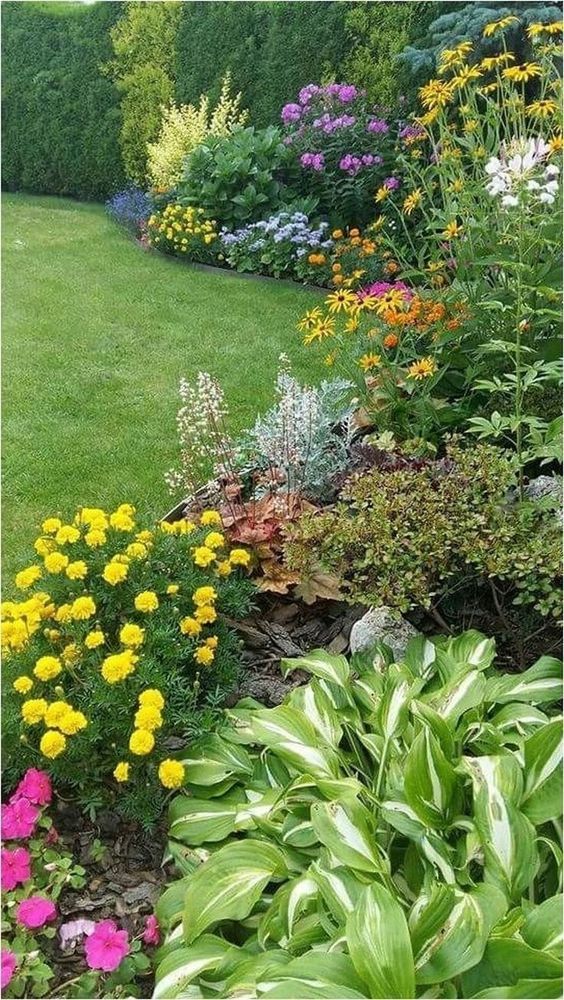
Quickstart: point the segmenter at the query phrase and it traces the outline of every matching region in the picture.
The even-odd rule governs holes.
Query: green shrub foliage
[[[83,199],[102,199],[124,184],[118,142],[120,123],[119,96],[111,81],[102,74],[99,65],[111,55],[110,29],[119,17],[122,5],[113,1],[89,6],[65,4],[10,3],[2,6],[3,105],[3,140],[2,183],[6,189],[74,196]]]

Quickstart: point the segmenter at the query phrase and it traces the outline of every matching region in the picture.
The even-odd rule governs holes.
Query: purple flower
[[[383,185],[385,187],[389,190],[396,190],[400,185],[400,180],[394,176],[390,176],[384,180]]]
[[[367,126],[367,131],[373,133],[377,133],[386,134],[389,130],[389,125],[385,119],[372,119]]]
[[[303,167],[309,167],[318,172],[323,170],[325,165],[324,154],[320,152],[318,153],[306,152],[300,156],[300,162]]]
[[[407,142],[426,137],[424,131],[420,127],[409,124],[400,129],[399,138]]]
[[[302,109],[299,104],[289,103],[282,108],[281,114],[281,118],[284,124],[288,124],[291,122],[298,121],[300,118],[302,113]]]
[[[302,88],[299,92],[298,98],[301,105],[307,105],[313,96],[319,93],[321,89],[318,85],[314,84],[309,84]]]

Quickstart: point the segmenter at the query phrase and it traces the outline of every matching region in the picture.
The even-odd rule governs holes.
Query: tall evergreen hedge
[[[102,199],[125,182],[118,141],[121,119],[119,96],[112,82],[102,74],[100,66],[111,57],[110,29],[122,13],[122,4],[117,2],[97,3],[91,6],[68,3],[49,4],[10,2],[2,4],[3,135],[2,184],[7,189],[75,196],[82,199]]]

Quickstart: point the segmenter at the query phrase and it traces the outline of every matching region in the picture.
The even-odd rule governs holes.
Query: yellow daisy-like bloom
[[[193,655],[195,661],[199,664],[205,666],[209,666],[214,660],[214,651],[204,644],[196,649]]]
[[[204,545],[213,550],[220,548],[225,546],[225,539],[222,533],[216,531],[212,531],[206,535],[204,541]]]
[[[181,633],[190,637],[195,637],[201,632],[201,624],[193,617],[187,616],[180,620],[179,626]]]
[[[121,629],[119,635],[120,640],[123,645],[129,647],[138,647],[143,643],[146,630],[134,623],[126,623]]]
[[[195,549],[193,555],[194,562],[196,565],[204,568],[210,565],[216,558],[214,551],[206,546],[200,546]]]
[[[202,512],[200,516],[200,524],[203,526],[216,526],[222,523],[220,514],[217,511],[209,509]]]
[[[207,604],[213,603],[217,598],[217,593],[213,586],[202,586],[195,590],[192,596],[192,600],[197,607],[201,607]]]
[[[94,649],[98,647],[103,644],[105,640],[105,636],[102,630],[97,629],[92,631],[88,633],[84,640],[84,645],[89,649]]]
[[[76,561],[69,563],[65,570],[67,577],[72,580],[81,580],[85,578],[88,572],[87,564],[82,560],[76,560]]]
[[[94,548],[100,547],[106,543],[106,535],[104,531],[100,529],[93,529],[85,534],[84,539],[85,542],[89,547]]]
[[[296,327],[302,332],[306,332],[315,327],[322,317],[322,312],[319,307],[315,307],[314,309],[307,311]]]
[[[146,558],[148,554],[148,550],[146,546],[140,542],[133,542],[128,545],[126,549],[126,553],[129,558],[133,559],[137,559],[141,560]]]
[[[347,306],[357,305],[358,299],[354,293],[346,289],[342,289],[328,295],[325,302],[329,309],[330,313],[338,313],[342,310],[346,310]]]
[[[551,99],[540,99],[529,104],[526,108],[526,113],[531,116],[543,118],[549,117],[558,113],[559,108],[557,102]]]
[[[139,658],[135,655],[131,649],[129,649],[117,654],[112,654],[103,661],[101,673],[105,681],[110,684],[118,683],[134,672],[135,666]]]
[[[63,753],[66,747],[66,739],[64,735],[56,730],[47,730],[42,737],[40,743],[40,750],[43,755],[48,758],[53,759]]]
[[[132,734],[129,741],[129,748],[132,753],[139,756],[147,755],[153,750],[155,743],[155,739],[152,732],[142,729],[136,729]]]
[[[321,341],[322,340],[333,335],[335,331],[335,320],[328,315],[318,322],[316,326],[307,333],[304,337],[304,344],[308,345],[317,340]]]
[[[479,68],[485,71],[490,71],[499,67],[506,66],[507,64],[515,61],[515,57],[513,53],[509,52],[505,52],[494,56],[483,58],[479,64]]]
[[[124,762],[122,761],[117,764],[113,772],[113,775],[116,781],[120,783],[126,782],[129,778],[129,772],[130,766],[128,762]]]
[[[459,237],[463,232],[463,226],[459,225],[455,219],[447,224],[445,228],[442,232],[442,237],[449,240]]]
[[[367,371],[373,368],[378,366],[381,362],[381,356],[376,354],[368,353],[360,358],[358,362],[359,366],[365,371]]]
[[[164,707],[165,701],[161,693],[158,689],[147,689],[139,695],[138,701],[141,706],[151,706],[157,708],[160,712]]]
[[[80,647],[75,643],[70,643],[64,647],[61,653],[61,658],[64,664],[68,666],[76,665],[80,658]]]
[[[329,352],[323,359],[325,365],[329,366],[329,367],[333,366],[336,360],[337,356],[337,352]]]
[[[166,788],[172,789],[180,787],[183,783],[185,775],[185,769],[181,762],[170,759],[165,759],[160,764],[158,770],[158,775],[162,785]]]
[[[128,572],[128,565],[120,562],[109,562],[104,568],[102,575],[104,580],[112,586],[115,586],[122,582],[127,578]]]
[[[83,713],[79,711],[72,710],[64,714],[59,723],[58,728],[66,735],[74,735],[87,726],[88,724],[87,720]]]
[[[96,613],[96,605],[91,596],[83,596],[78,598],[72,603],[71,610],[71,617],[75,620],[86,620]]]
[[[452,78],[451,83],[455,89],[459,89],[474,80],[480,78],[482,74],[478,66],[464,66],[456,76]]]
[[[216,570],[219,576],[223,576],[226,577],[230,575],[232,571],[231,563],[227,560],[223,560],[217,564]]]
[[[510,26],[512,23],[518,23],[519,19],[513,15],[509,15],[486,25],[483,30],[483,37],[490,37]]]
[[[454,49],[446,49],[441,52],[438,59],[439,69],[439,73],[441,74],[452,68],[456,67],[462,64],[468,55],[472,50],[473,46],[470,41],[465,41],[460,43]]]
[[[29,676],[25,675],[20,675],[13,681],[12,686],[15,691],[20,694],[25,695],[32,689],[33,685],[33,681]]]
[[[57,530],[55,537],[55,541],[60,545],[68,543],[73,544],[80,539],[80,531],[75,527],[71,525],[63,525]]]
[[[62,526],[62,521],[58,518],[48,518],[43,522],[41,527],[43,532],[47,534],[55,534]]]
[[[44,699],[31,699],[26,701],[22,704],[21,713],[24,722],[28,725],[33,725],[37,724],[43,720],[48,708],[48,702]]]
[[[134,721],[136,729],[144,729],[150,731],[161,728],[163,723],[161,712],[155,705],[142,705],[135,714]]]
[[[249,565],[251,558],[249,552],[244,549],[239,548],[235,548],[230,551],[229,560],[231,565],[247,567]]]
[[[35,565],[33,565],[17,573],[15,580],[15,584],[18,589],[25,590],[32,586],[42,575],[40,567]]]
[[[159,606],[159,601],[156,593],[149,591],[144,591],[135,597],[134,603],[136,610],[146,613],[154,612]]]
[[[556,135],[551,138],[548,143],[551,153],[560,152],[564,149],[564,137],[560,134],[561,135]]]
[[[52,552],[45,556],[44,563],[45,569],[50,573],[57,574],[63,571],[69,563],[69,557],[59,552]]]
[[[176,584],[170,584],[169,586],[168,584],[166,591],[167,595],[171,595],[172,596],[176,595],[179,591],[180,587]]]
[[[560,33],[563,29],[563,22],[561,21],[544,24],[539,22],[531,23],[527,29],[527,34],[530,39],[534,39],[543,33],[552,34]]]
[[[58,657],[48,656],[43,656],[38,659],[33,670],[34,675],[40,680],[45,682],[53,679],[59,675],[63,669],[61,661]]]
[[[377,203],[381,202],[385,200],[389,197],[391,193],[391,189],[385,185],[381,185],[377,190],[374,199]]]
[[[72,705],[64,701],[60,700],[49,704],[44,718],[45,720],[45,725],[49,728],[58,728],[60,722],[66,714],[73,711]]]
[[[436,363],[432,357],[428,356],[421,359],[411,364],[408,370],[408,378],[416,380],[421,380],[431,376],[437,371]]]
[[[217,618],[217,611],[211,606],[201,606],[196,609],[194,616],[197,622],[201,624],[201,625],[213,623]]]
[[[426,109],[433,111],[445,107],[451,102],[454,91],[451,82],[437,79],[432,79],[418,91],[421,102]]]
[[[422,201],[422,192],[420,188],[417,188],[405,198],[402,206],[404,214],[411,215],[415,209],[419,207]]]
[[[525,63],[519,66],[509,67],[501,71],[504,78],[516,83],[527,82],[531,79],[542,75],[542,67],[537,63]]]

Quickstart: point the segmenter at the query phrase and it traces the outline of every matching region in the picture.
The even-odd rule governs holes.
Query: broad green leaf
[[[374,883],[364,889],[354,910],[347,919],[346,936],[349,952],[358,974],[369,987],[370,998],[411,998],[415,996],[415,980],[413,955],[407,922],[404,913],[399,904],[383,886]]]
[[[390,668],[385,684],[384,693],[380,703],[377,720],[381,732],[387,743],[402,732],[406,724],[408,716],[408,707],[410,695],[410,684],[404,674],[396,668]]]
[[[212,734],[190,746],[179,759],[186,768],[187,781],[191,784],[208,786],[217,784],[234,775],[249,775],[252,771],[252,763],[248,754],[242,747],[225,741],[215,734]]]
[[[473,668],[483,670],[490,666],[495,656],[495,640],[487,638],[476,630],[468,630],[458,637],[448,639],[436,647],[436,663],[444,684],[454,677]]]
[[[380,872],[384,870],[383,862],[376,845],[374,820],[372,814],[360,802],[353,800],[346,801],[322,802],[314,803],[311,808],[311,818],[313,826],[319,840],[340,863],[361,871]]]
[[[186,996],[185,989],[188,984],[203,971],[216,967],[221,963],[233,946],[220,938],[213,935],[203,935],[200,939],[189,947],[184,947],[168,955],[159,965],[156,971],[156,975],[153,999],[166,998],[166,1000]]]
[[[249,839],[245,841],[230,843],[223,847],[187,879],[184,908],[184,932],[186,944],[190,944],[208,928],[226,919],[241,920],[249,914],[269,882],[284,875],[286,868],[284,857],[278,848],[266,842]]]
[[[418,635],[413,637],[408,641],[402,662],[408,669],[413,676],[420,676],[427,679],[434,673],[436,654],[436,646],[423,635]]]
[[[422,836],[427,833],[427,828],[415,811],[409,804],[399,799],[390,799],[384,801],[381,806],[381,814],[383,819],[405,836],[412,840],[419,842]]]
[[[315,984],[303,979],[288,979],[273,986],[259,995],[266,1000],[296,1000],[299,996],[299,1000],[334,1000],[364,1000],[366,995],[362,994],[343,986],[334,986],[327,983]]]
[[[335,707],[319,683],[315,679],[308,684],[299,686],[292,691],[288,700],[288,704],[302,712],[314,727],[324,741],[337,749],[342,737],[342,730]]]
[[[438,741],[426,725],[415,739],[404,761],[404,791],[407,802],[426,825],[433,827],[441,827],[448,823],[454,806],[459,780],[452,766],[444,754]]]
[[[155,910],[159,925],[165,929],[173,928],[181,921],[184,910],[184,903],[186,891],[192,875],[188,875],[174,882],[164,890],[157,903]]]
[[[473,995],[478,1000],[511,1000],[559,1000],[562,996],[562,979],[521,979],[514,986],[498,987],[487,989]]]
[[[256,741],[274,750],[285,762],[301,773],[308,773],[318,777],[335,777],[339,772],[339,759],[335,751],[323,742],[313,726],[302,712],[288,706],[284,705],[272,709],[268,709],[253,713],[249,727]]]
[[[174,802],[174,811],[169,830],[170,836],[191,845],[197,846],[209,842],[220,841],[226,838],[234,829],[238,806],[236,802],[222,800],[199,800],[180,795]]]
[[[487,686],[487,682],[483,674],[475,669],[471,669],[466,672],[457,674],[441,688],[439,692],[430,696],[430,702],[435,711],[452,726],[456,726],[460,717],[470,709],[483,703]]]
[[[361,997],[366,996],[363,982],[359,977],[351,960],[347,955],[335,952],[331,953],[317,951],[299,957],[275,971],[275,977],[283,983],[290,980],[294,987],[294,992],[285,995],[292,998],[313,995],[321,997],[329,995],[333,997]],[[319,991],[314,994],[303,994],[303,986]],[[267,984],[262,980],[257,983],[261,992]],[[322,992],[328,988],[332,990],[337,988],[342,992]],[[274,983],[269,984],[270,989],[275,989]],[[273,995],[267,991],[266,996]]]
[[[428,830],[421,838],[419,846],[421,853],[424,857],[433,867],[435,875],[442,879],[448,885],[454,885],[457,881],[453,863],[452,851],[444,838]]]
[[[256,993],[256,983],[264,978],[268,980],[276,978],[281,966],[285,966],[292,960],[292,956],[287,952],[280,949],[269,949],[268,951],[242,958],[233,971],[226,977],[224,985],[224,996],[247,996]]]
[[[532,667],[520,674],[493,677],[488,680],[484,700],[489,703],[506,704],[510,702],[526,702],[534,705],[546,702],[559,701],[562,697],[562,662],[552,657],[543,656]]]
[[[307,656],[294,659],[281,659],[281,669],[284,676],[298,668],[339,686],[343,687],[350,678],[350,669],[347,660],[344,656],[331,654],[321,649],[314,649]]]
[[[475,996],[480,991],[517,985],[519,980],[552,979],[559,981],[562,975],[562,963],[550,954],[533,948],[518,939],[492,938],[487,945],[482,960],[463,975],[464,996]]]
[[[558,957],[562,955],[563,931],[563,916],[564,896],[558,894],[536,906],[527,916],[520,930],[521,936],[528,945],[535,949],[552,952]]]
[[[411,703],[411,712],[414,717],[425,722],[439,742],[444,753],[449,760],[452,760],[455,754],[454,730],[448,722],[428,704],[414,699]]]
[[[319,889],[327,908],[339,925],[344,925],[349,914],[353,911],[364,888],[363,884],[348,868],[340,866],[332,868],[325,865],[321,859],[311,865],[309,872]]]
[[[558,818],[562,814],[563,802],[563,786],[562,763],[564,746],[561,719],[554,719],[527,739],[524,745],[525,775],[525,784],[521,806],[522,810],[535,825],[539,825],[549,820]]]
[[[548,722],[548,718],[543,712],[531,705],[517,702],[507,704],[496,713],[491,719],[491,725],[497,730],[504,734],[514,731],[522,738],[527,736]]]

